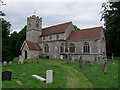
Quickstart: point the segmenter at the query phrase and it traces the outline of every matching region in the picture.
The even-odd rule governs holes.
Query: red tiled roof
[[[72,22],[68,22],[66,23],[65,23],[53,26],[45,28],[42,29],[42,35],[46,35],[60,33],[65,32],[68,27]]]
[[[71,33],[67,40],[75,40],[86,39],[99,38],[101,34],[101,31],[104,29],[101,27],[97,27],[93,28],[89,28],[87,29],[78,30],[71,32]]]
[[[33,42],[29,41],[25,41],[28,46],[30,50],[41,50],[41,48],[38,43]]]

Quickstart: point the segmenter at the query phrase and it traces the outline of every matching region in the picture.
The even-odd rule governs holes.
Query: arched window
[[[70,49],[69,47],[71,53],[75,53],[75,46],[72,42],[70,45]]]
[[[62,43],[60,47],[60,52],[64,52],[64,44]]]
[[[36,26],[37,27],[40,25],[37,23]]]
[[[49,48],[48,44],[45,44],[45,49],[44,47],[45,52],[49,52]]]
[[[59,39],[59,34],[58,35],[57,33],[56,38]]]
[[[52,39],[52,35],[50,35],[49,37],[50,41]]]
[[[31,23],[29,23],[29,26],[31,26]]]
[[[89,53],[90,51],[90,47],[88,42],[85,42],[83,48],[83,52],[85,53]]]

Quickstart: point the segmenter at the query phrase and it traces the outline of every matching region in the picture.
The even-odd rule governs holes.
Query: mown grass
[[[118,60],[108,60],[107,65],[107,74],[103,74],[103,64],[98,64],[100,63],[94,62],[95,63],[91,66],[87,66],[83,61],[83,64],[82,69],[77,68],[79,67],[79,66],[77,61],[73,63],[69,64],[71,65],[64,64],[70,67],[72,67],[80,72],[82,72],[88,79],[93,86],[93,88],[118,88],[118,62],[120,59],[116,59]]]
[[[12,77],[12,81],[9,82],[9,81],[2,82],[3,89],[4,88],[64,88],[68,87],[66,88],[74,87],[72,88],[80,87],[87,88],[91,88],[91,86],[94,88],[118,88],[118,60],[120,60],[120,59],[112,61],[108,61],[107,66],[107,74],[104,75],[103,72],[103,64],[100,64],[96,62],[91,66],[86,66],[86,65],[83,61],[83,65],[82,69],[79,69],[78,61],[73,62],[67,65],[65,60],[41,60],[40,63],[33,63],[31,62],[35,59],[30,59],[24,60],[28,62],[20,65],[17,64],[17,58],[15,58],[15,59],[12,66],[4,67],[3,66],[3,71],[9,70],[7,71],[12,71],[13,75]],[[50,69],[53,70],[54,74],[53,81],[53,83],[49,84],[45,84],[45,83],[35,79],[35,78],[32,77],[33,74],[41,75],[39,76],[45,77],[45,71]],[[16,81],[21,81],[22,85],[17,83]],[[89,79],[88,80],[84,80],[87,79]],[[89,82],[87,81],[89,80]]]
[[[0,90],[1,90],[2,86],[1,74],[0,75]],[[3,73],[2,72],[2,63],[0,61],[0,73]]]
[[[42,61],[39,63],[34,63],[30,62],[33,60],[26,60],[29,62],[24,64],[18,65],[17,62],[17,57],[14,61],[13,59],[14,63],[12,66],[4,67],[3,66],[3,71],[9,70],[7,71],[12,71],[12,76],[13,74],[12,79],[13,77],[12,81],[6,81],[2,82],[3,88],[64,88],[66,85],[66,72],[60,67],[53,65],[49,65],[41,62],[44,62]],[[45,77],[46,70],[51,70],[55,71],[52,73],[54,74],[53,77],[54,82],[50,84],[47,84],[38,80],[37,80],[31,76],[34,74],[41,75],[39,76]],[[19,81],[23,84],[19,84],[15,82]]]

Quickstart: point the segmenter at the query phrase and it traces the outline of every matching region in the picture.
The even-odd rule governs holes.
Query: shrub
[[[40,54],[39,53],[38,58],[42,58],[43,59],[45,57],[44,54]]]

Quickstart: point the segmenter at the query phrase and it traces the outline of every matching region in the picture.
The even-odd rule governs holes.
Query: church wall
[[[29,50],[26,44],[25,44],[22,50],[22,56],[24,60],[25,58],[25,51],[27,51],[27,58],[37,58],[39,53],[41,53],[41,51],[31,50]]]
[[[28,53],[28,58],[38,58],[38,54],[40,54],[40,51],[33,50],[29,50]]]
[[[69,41],[68,44],[68,48],[70,44],[70,43],[74,43],[75,47],[76,47],[75,52],[75,53],[71,53],[72,55],[71,56],[72,57],[74,57],[74,59],[78,60],[80,56],[80,55],[84,58],[82,59],[86,61],[90,60],[94,61],[95,59],[96,54],[98,54],[97,51],[97,47],[98,47],[96,43],[98,43],[94,41],[96,40],[81,40],[79,41]],[[90,46],[90,54],[86,54],[88,55],[84,54],[83,49],[84,42],[88,42]],[[73,54],[77,54],[75,55],[73,55]]]
[[[70,24],[67,29],[65,33],[64,34],[64,40],[66,40],[69,36],[71,32],[75,30],[73,26],[73,24]]]
[[[34,42],[38,42],[39,44],[40,40],[40,37],[39,39],[40,35],[40,31],[30,30],[29,32],[28,30],[26,36],[27,34],[26,39],[26,40]]]
[[[42,41],[46,41],[59,40],[64,39],[64,33],[59,33],[61,34],[57,34],[49,35],[41,37],[42,39]],[[57,40],[57,35],[59,35],[59,38]],[[45,37],[45,40],[43,40],[43,37]],[[50,35],[52,38],[53,39],[50,39]]]
[[[23,60],[25,57],[25,50],[28,51],[28,48],[26,44],[25,44],[21,52],[22,52],[22,54]]]
[[[65,46],[65,42],[63,41],[52,41],[54,42],[50,41],[52,42],[46,42],[40,43],[40,45],[43,49],[43,52],[41,52],[47,56],[49,56],[49,58],[53,59],[57,58],[55,59],[60,59],[60,47],[63,42]],[[44,44],[47,43],[49,47],[49,52],[45,52],[44,49]]]

